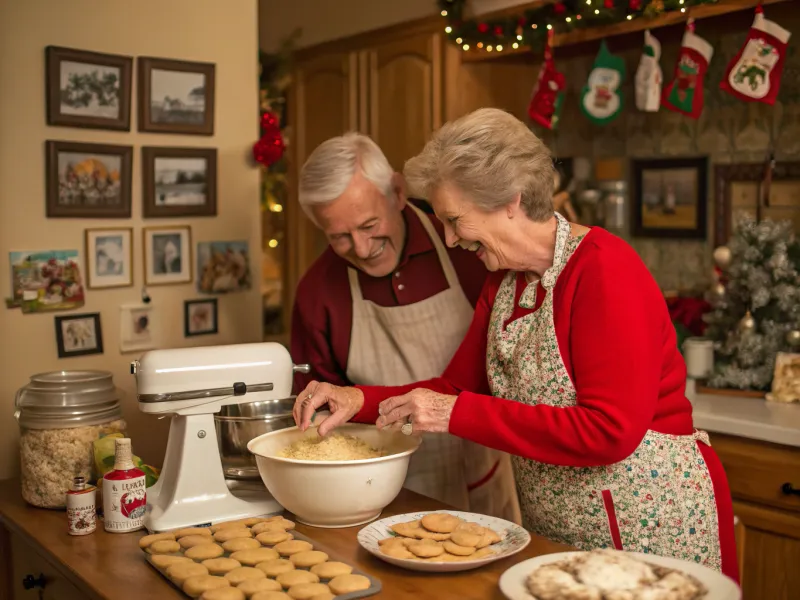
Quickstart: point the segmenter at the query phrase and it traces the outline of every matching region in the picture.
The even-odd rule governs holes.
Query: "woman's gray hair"
[[[517,194],[521,194],[521,207],[532,220],[543,222],[554,215],[553,200],[554,168],[550,151],[545,145],[524,123],[505,111],[493,108],[483,108],[447,123],[435,132],[420,154],[405,162],[404,172],[410,195],[427,199],[434,188],[444,184],[454,185],[468,196],[480,208],[487,211],[499,209],[512,202]]]
[[[351,132],[327,140],[318,146],[307,159],[299,174],[298,197],[303,209],[310,218],[309,206],[328,204],[344,193],[358,169],[365,178],[377,187],[380,192],[389,199],[393,198],[393,180],[394,171],[378,145],[368,136],[355,132]]]

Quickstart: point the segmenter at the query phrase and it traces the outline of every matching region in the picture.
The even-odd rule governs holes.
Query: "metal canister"
[[[604,228],[611,231],[615,231],[619,232],[625,229],[627,221],[627,184],[624,180],[599,181],[599,188],[603,194],[604,216]]]
[[[75,477],[70,490],[66,494],[66,511],[68,523],[68,534],[78,536],[92,534],[96,529],[96,487],[86,484],[85,477]]]

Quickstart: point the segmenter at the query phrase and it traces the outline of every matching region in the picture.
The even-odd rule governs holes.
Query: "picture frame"
[[[707,194],[708,156],[659,159],[631,160],[632,187],[631,208],[631,229],[634,237],[692,239],[705,239],[707,235]]]
[[[215,63],[194,62],[152,57],[138,57],[138,107],[139,111],[138,128],[140,132],[165,133],[212,136],[214,132],[215,108]]]
[[[120,352],[124,353],[129,352],[149,350],[158,347],[158,334],[159,328],[156,321],[158,313],[152,304],[134,303],[120,306]]]
[[[143,228],[144,261],[145,285],[169,285],[191,283],[193,279],[191,230],[190,226],[162,226]]]
[[[767,166],[765,162],[718,164],[714,166],[714,211],[713,238],[715,247],[727,244],[732,232],[735,220],[735,213],[743,208],[743,204],[747,203],[746,195],[750,199],[754,209],[761,205],[761,212],[766,212],[769,216],[792,217],[796,220],[800,220],[800,202],[797,197],[786,202],[782,201],[785,197],[782,188],[790,185],[800,189],[800,161],[777,161],[772,168],[769,196],[762,200],[763,192],[762,188]]]
[[[156,147],[142,147],[142,178],[143,218],[215,216],[217,213],[217,149],[212,148]]]
[[[103,343],[100,313],[84,313],[78,314],[55,316],[54,320],[55,324],[58,355],[59,358],[64,358],[97,354],[103,354]]]
[[[85,306],[85,292],[82,274],[81,258],[77,249],[56,250],[10,251],[8,255],[11,278],[11,297],[6,299],[6,308],[20,308],[23,314],[43,312],[71,310]]]
[[[46,144],[46,218],[79,218],[126,219],[131,217],[131,195],[133,146],[48,140]]]
[[[46,119],[48,125],[57,126],[124,131],[130,131],[133,57],[55,46],[47,46],[45,50],[46,96]]]
[[[235,241],[222,241],[200,242],[197,245],[196,263],[197,269],[197,288],[200,293],[209,294],[217,294],[232,293],[252,289],[252,279],[249,245],[245,239]]]
[[[128,287],[133,286],[133,228],[92,228],[85,230],[85,249],[87,284],[88,289],[102,289]]]
[[[216,298],[205,298],[207,299],[186,300],[184,303],[184,334],[187,338],[201,335],[218,334],[218,304]]]

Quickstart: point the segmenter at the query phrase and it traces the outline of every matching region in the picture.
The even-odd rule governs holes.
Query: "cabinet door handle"
[[[794,488],[791,483],[787,482],[781,486],[782,492],[786,495],[793,495],[800,496],[800,489]]]
[[[39,588],[44,589],[46,582],[45,576],[41,572],[38,578],[36,578],[31,574],[26,575],[23,579],[22,583],[24,590],[30,590],[38,587]]]

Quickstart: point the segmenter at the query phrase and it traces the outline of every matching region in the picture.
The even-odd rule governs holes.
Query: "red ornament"
[[[561,2],[557,2],[553,7],[555,14],[560,15],[566,12],[566,6]]]
[[[489,28],[488,24],[484,23],[479,23],[477,27],[480,33],[484,33],[488,32]]]
[[[279,128],[279,122],[276,116],[271,112],[267,111],[262,114],[261,119],[261,127],[262,131],[267,131],[275,128]]]
[[[275,132],[269,132],[263,135],[261,139],[253,145],[253,156],[256,162],[267,167],[272,165],[282,158],[285,150],[285,145],[282,137],[279,131]]]
[[[607,9],[613,9],[614,7],[614,1],[612,0],[604,0],[604,7]]]
[[[630,0],[629,5],[630,10],[635,11],[637,11],[641,9],[641,0]]]
[[[503,29],[504,28],[500,25],[498,25],[494,27],[494,31],[495,35],[500,36],[502,36],[504,32]]]

